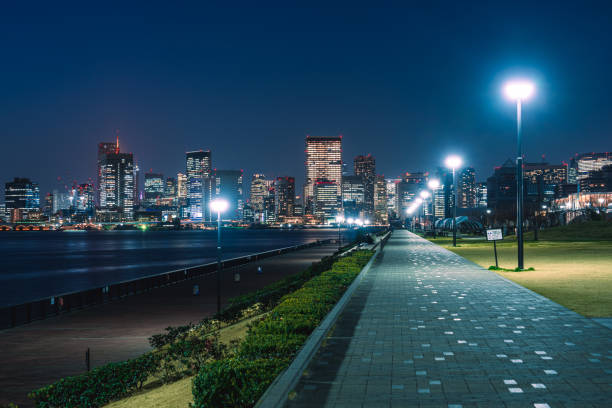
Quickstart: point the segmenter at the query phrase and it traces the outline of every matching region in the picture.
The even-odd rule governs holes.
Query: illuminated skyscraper
[[[381,175],[377,175],[375,179],[374,192],[374,223],[384,225],[388,224],[389,219],[388,215],[387,202],[387,188],[385,178]]]
[[[376,177],[375,158],[369,154],[366,157],[361,155],[354,158],[354,172],[356,176],[360,176],[363,180],[364,190],[364,201],[363,205],[364,215],[365,218],[372,219],[374,212],[374,192]]]
[[[252,176],[250,188],[250,204],[254,212],[254,218],[256,222],[263,222],[264,205],[265,199],[269,193],[269,189],[267,185],[265,175],[256,173]]]
[[[458,186],[458,208],[474,208],[476,205],[476,192],[475,171],[473,167],[467,167],[462,169],[459,173],[457,182]]]
[[[102,172],[101,166],[106,154],[114,153],[118,153],[117,142],[102,142],[98,144],[97,163],[97,174],[96,197],[96,204],[100,206],[101,198]]]
[[[340,208],[340,196],[338,194],[337,183],[324,179],[316,179],[314,186],[314,214],[320,221],[327,222],[334,220],[338,213]]]
[[[176,199],[177,197],[177,182],[176,178],[172,177],[168,177],[165,182],[164,191],[164,197],[167,198],[172,199]]]
[[[342,182],[342,203],[343,213],[345,218],[360,218],[365,219],[366,217],[364,205],[365,197],[365,188],[364,177],[355,175],[353,176],[344,176]]]
[[[222,215],[224,219],[234,220],[238,221],[242,219],[244,202],[243,193],[243,170],[218,170],[214,169],[213,176],[215,183],[215,198],[222,198],[228,201],[229,207],[227,211]]]
[[[387,202],[387,210],[390,218],[394,219],[398,219],[399,209],[399,205],[397,191],[397,186],[401,180],[399,179],[385,179],[386,186]]]
[[[576,156],[571,160],[576,162],[577,172],[576,178],[578,182],[583,179],[586,179],[592,172],[600,170],[607,165],[612,165],[612,152],[603,152],[599,153],[584,153]]]
[[[208,208],[212,193],[211,170],[212,172],[211,154],[210,150],[204,151],[200,150],[200,151],[186,152],[187,197],[189,208],[190,219],[197,221],[201,221],[209,218],[210,212]]]
[[[274,192],[275,190],[275,211],[277,221],[281,216],[290,217],[294,216],[295,196],[295,179],[292,177],[277,177],[275,181]]]
[[[30,179],[24,178],[16,178],[11,182],[7,182],[5,185],[5,210],[8,214],[11,222],[16,222],[21,220],[28,219],[29,214],[40,210],[40,198],[39,187],[37,183],[33,183]]]
[[[159,205],[160,200],[164,197],[165,184],[164,179],[162,174],[154,173],[150,172],[145,174],[144,189],[144,200],[146,206],[154,206]]]
[[[116,210],[123,214],[122,218],[128,220],[133,219],[134,210],[135,188],[135,175],[133,153],[109,153],[104,156],[101,165],[100,204],[101,208],[107,210]]]
[[[479,182],[476,186],[476,203],[477,207],[479,207],[486,208],[488,203],[487,196],[487,183],[485,182]]]
[[[316,212],[323,213],[321,209],[325,208],[325,214],[335,217],[339,209],[341,198],[342,168],[342,137],[319,137],[307,136],[306,141],[306,180],[304,190],[304,199],[305,213],[312,214]],[[317,205],[316,189],[324,194],[325,198],[321,197],[322,202]],[[331,185],[335,186],[336,192],[336,198],[332,200],[329,195],[331,190]],[[318,182],[321,188],[314,189]],[[332,209],[328,206],[334,206]]]

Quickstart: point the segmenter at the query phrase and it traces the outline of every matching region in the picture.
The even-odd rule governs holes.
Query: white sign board
[[[487,235],[487,241],[492,241],[503,240],[503,238],[502,229],[489,229],[486,231]]]

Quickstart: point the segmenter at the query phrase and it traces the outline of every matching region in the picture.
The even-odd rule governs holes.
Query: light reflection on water
[[[0,306],[22,303],[29,300],[101,286],[111,283],[214,261],[216,256],[216,231],[119,231],[97,232],[93,231],[80,233],[52,232],[0,232]],[[319,239],[337,238],[337,230],[296,230],[292,231],[270,230],[240,230],[224,229],[223,234],[223,258],[229,258],[309,242]]]

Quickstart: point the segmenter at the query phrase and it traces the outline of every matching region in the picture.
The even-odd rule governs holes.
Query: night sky
[[[0,170],[2,184],[16,176],[30,177],[41,184],[41,194],[54,188],[57,177],[82,182],[95,175],[96,143],[113,140],[114,129],[120,129],[122,151],[132,151],[143,173],[151,169],[169,176],[185,170],[185,150],[212,149],[214,168],[245,170],[245,182],[253,172],[295,176],[301,185],[304,175],[304,136],[343,135],[344,160],[351,163],[356,154],[372,153],[376,158],[378,172],[390,178],[406,171],[430,170],[441,164],[446,153],[460,153],[477,171],[477,180],[486,180],[494,167],[515,154],[514,105],[503,98],[500,89],[504,79],[517,75],[533,77],[537,84],[537,95],[523,107],[526,160],[538,161],[543,153],[552,162],[566,161],[576,152],[612,150],[612,110],[610,78],[612,71],[612,8],[603,3],[571,2],[448,2],[402,6],[399,2],[373,6],[379,2],[359,3],[304,2],[300,7],[287,2],[255,7],[234,2],[197,4],[148,2],[129,7],[101,2],[96,7],[53,2],[45,6],[30,2],[22,9],[9,8],[4,2],[0,17],[0,129],[3,149]]]

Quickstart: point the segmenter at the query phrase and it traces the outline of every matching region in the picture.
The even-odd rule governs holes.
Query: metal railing
[[[147,276],[131,280],[123,281],[96,288],[53,296],[35,300],[20,304],[0,308],[0,329],[6,329],[76,310],[106,303],[131,295],[149,292],[154,289],[201,277],[216,271],[217,263],[213,262],[195,266]],[[289,247],[281,248],[222,261],[222,268],[235,267],[259,260],[319,245],[333,243],[336,239],[326,239]]]

